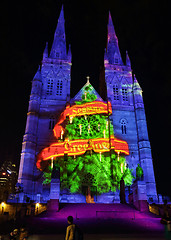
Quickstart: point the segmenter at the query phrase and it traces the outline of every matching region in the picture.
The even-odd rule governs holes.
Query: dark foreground
[[[123,239],[156,239],[154,240],[163,239],[168,239],[165,225],[160,223],[161,218],[154,215],[150,213],[141,213],[133,209],[129,206],[113,205],[104,206],[106,205],[91,205],[91,206],[79,204],[65,205],[61,208],[60,212],[45,212],[37,216],[33,217],[28,217],[23,219],[19,219],[15,224],[12,221],[7,224],[0,226],[0,233],[5,235],[15,227],[19,228],[22,226],[27,226],[30,235],[28,239],[35,240],[54,240],[64,240],[67,223],[66,219],[68,215],[72,215],[76,224],[80,226],[84,233],[84,240],[106,240],[112,239],[116,240]]]

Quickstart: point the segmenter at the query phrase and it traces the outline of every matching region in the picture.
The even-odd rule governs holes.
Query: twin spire
[[[109,11],[108,27],[107,44],[107,48],[105,50],[104,59],[105,65],[110,64],[123,65],[123,63],[121,55],[119,48],[118,41],[118,39],[116,35],[112,19],[111,14]],[[126,52],[126,64],[127,66],[131,66],[131,63],[128,54],[128,52]]]
[[[65,25],[65,23],[63,5],[62,6],[56,29],[54,36],[54,39],[49,57],[55,59],[63,60],[67,60],[71,62],[71,49],[69,45],[69,49],[67,54],[66,46]],[[122,57],[121,56],[118,43],[118,39],[116,35],[111,15],[109,11],[108,30],[107,45],[107,49],[105,50],[105,54],[104,58],[105,64],[110,64],[123,65]],[[43,58],[48,58],[48,45],[47,43],[43,54]],[[127,51],[126,53],[126,64],[127,66],[131,66],[130,60]]]
[[[65,22],[64,15],[63,4],[61,10],[57,25],[54,36],[54,38],[50,54],[48,57],[48,45],[46,42],[46,46],[43,54],[43,58],[47,58],[49,57],[53,59],[65,60],[69,60],[67,61],[71,62],[71,50],[70,45],[67,53],[66,44],[65,27]]]

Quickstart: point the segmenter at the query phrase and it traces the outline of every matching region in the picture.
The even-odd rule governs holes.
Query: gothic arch
[[[122,101],[126,104],[130,103],[129,102],[128,95],[129,88],[128,87],[128,83],[126,79],[127,78],[123,78],[121,83],[121,87]]]
[[[121,82],[121,86],[128,87],[128,82],[126,78],[124,77],[122,77]]]
[[[55,126],[56,119],[55,115],[50,115],[49,118],[49,130],[53,130],[54,126]]]
[[[121,131],[123,135],[127,134],[127,126],[128,120],[125,118],[121,118],[120,121],[120,125]]]
[[[120,57],[118,53],[116,51],[114,54],[114,64],[120,64]]]
[[[114,82],[113,82],[112,86],[113,96],[113,100],[118,101],[119,101],[120,97],[119,98],[120,93],[119,95],[119,88],[120,90],[118,82],[116,81]]]

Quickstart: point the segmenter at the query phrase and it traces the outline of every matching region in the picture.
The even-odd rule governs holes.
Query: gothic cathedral
[[[62,7],[54,37],[54,39],[50,53],[48,55],[48,47],[47,43],[43,55],[42,64],[33,78],[25,132],[23,139],[18,182],[23,185],[24,195],[20,201],[24,203],[26,196],[33,200],[41,202],[47,202],[50,198],[50,185],[43,185],[43,173],[38,169],[36,164],[38,154],[56,141],[53,130],[61,113],[64,111],[68,102],[72,103],[80,98],[82,90],[72,99],[70,99],[71,65],[71,51],[66,49],[66,44],[64,22],[64,13]],[[113,126],[115,138],[127,142],[129,149],[129,153],[125,156],[127,165],[132,169],[132,174],[136,177],[136,169],[139,163],[143,171],[145,186],[144,190],[148,200],[153,198],[154,201],[157,201],[157,196],[151,151],[147,128],[145,112],[142,94],[142,90],[137,80],[135,75],[133,76],[129,57],[126,52],[126,64],[123,63],[118,44],[118,40],[114,28],[110,13],[109,12],[108,31],[108,43],[105,52],[104,62],[105,70],[105,78],[107,89],[107,98],[111,105],[112,112],[110,119]],[[61,190],[59,196],[59,202],[85,202],[85,195],[80,193],[72,193],[65,190]],[[96,202],[107,203],[117,202],[119,197],[119,189],[114,192],[103,193],[93,200]],[[96,96],[98,101],[103,101],[93,87],[91,86]],[[131,185],[128,190],[131,191]],[[126,189],[126,196],[128,194]]]

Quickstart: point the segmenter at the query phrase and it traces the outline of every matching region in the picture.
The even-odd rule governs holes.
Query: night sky
[[[170,112],[171,108],[171,60],[170,31],[171,27],[170,22],[168,1],[136,0],[108,0],[104,1],[98,0],[78,1],[66,0],[64,4],[67,46],[71,43],[73,61],[71,82],[73,86],[72,95],[76,94],[86,82],[86,76],[90,75],[90,81],[97,91],[99,90],[99,69],[103,64],[103,59],[104,49],[106,45],[108,10],[110,9],[119,43],[119,45],[123,60],[125,59],[125,53],[127,49],[128,51],[132,64],[132,68],[142,88],[146,113],[149,137],[151,143],[155,174],[156,178],[158,193],[171,195],[171,143],[170,139],[171,133],[171,116]],[[1,163],[7,159],[10,159],[19,165],[20,155],[23,135],[24,135],[31,84],[33,78],[41,61],[46,42],[48,41],[50,49],[53,39],[53,35],[56,28],[57,22],[60,12],[62,1],[48,0],[33,1],[24,1],[20,4],[14,1],[10,7],[4,8],[2,16],[3,25],[1,29],[1,54],[3,61],[2,67],[1,92],[1,154],[0,159]]]

